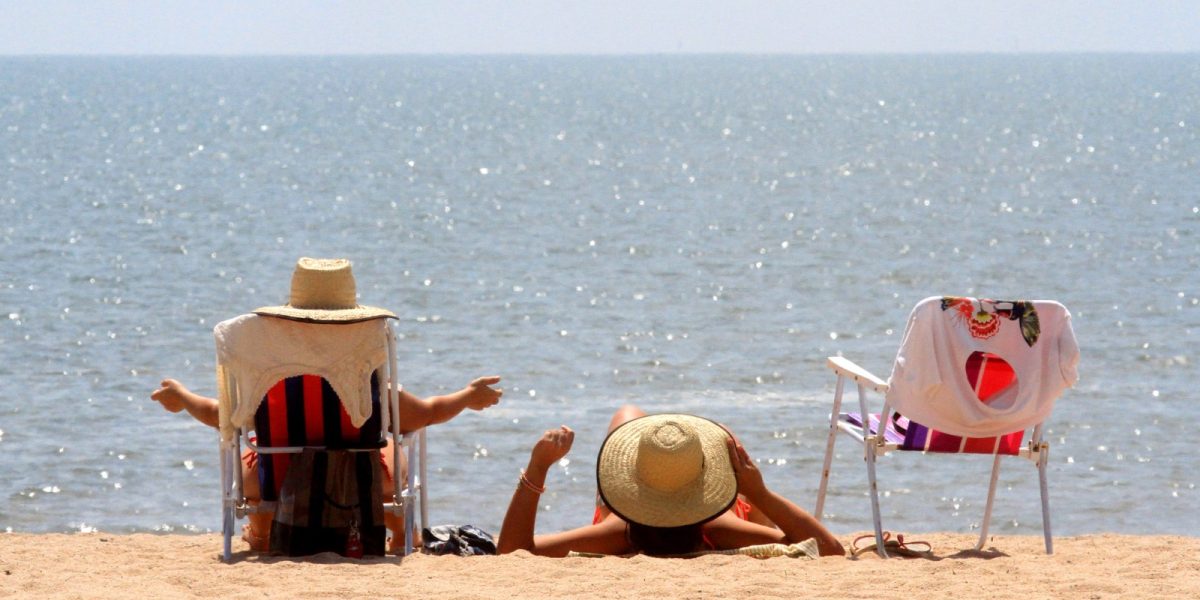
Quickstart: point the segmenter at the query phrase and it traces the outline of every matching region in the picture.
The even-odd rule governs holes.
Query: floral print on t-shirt
[[[947,296],[942,298],[941,305],[942,310],[953,310],[955,315],[968,329],[972,336],[978,339],[987,339],[996,334],[1004,321],[1017,321],[1021,329],[1022,336],[1027,345],[1032,347],[1040,335],[1040,328],[1037,313],[1032,302],[1024,301],[1000,301],[962,297]]]

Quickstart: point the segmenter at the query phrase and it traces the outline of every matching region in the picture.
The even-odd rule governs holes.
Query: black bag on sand
[[[305,449],[292,460],[282,485],[269,539],[270,552],[290,556],[302,556],[325,552],[334,552],[347,557],[382,556],[385,552],[386,531],[382,498],[382,471],[378,451],[355,451]]]
[[[429,554],[442,555],[475,556],[482,555],[495,555],[497,550],[493,537],[488,533],[472,525],[443,525],[430,528],[422,529],[422,543],[424,552]]]

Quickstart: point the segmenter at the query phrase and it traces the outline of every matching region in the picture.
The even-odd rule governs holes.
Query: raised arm
[[[503,394],[502,390],[491,387],[499,382],[501,378],[497,376],[489,376],[477,378],[460,390],[450,394],[422,399],[404,390],[400,391],[400,416],[402,433],[407,433],[431,425],[439,424],[450,420],[467,408],[478,411],[497,404]]]
[[[573,443],[574,432],[565,425],[559,428],[546,431],[533,448],[528,465],[514,492],[504,519],[497,544],[498,552],[502,554],[524,549],[540,556],[563,557],[571,550],[611,554],[618,554],[625,551],[624,522],[613,516],[598,524],[547,535],[534,535],[538,503],[543,490],[548,469],[568,453]]]
[[[767,488],[760,472],[744,448],[731,436],[727,443],[737,479],[738,491],[756,508],[778,526],[778,530],[752,523],[741,521],[735,518],[726,520],[724,530],[713,532],[722,540],[714,540],[724,547],[737,547],[770,541],[797,543],[810,538],[816,538],[821,556],[841,556],[845,554],[844,546],[820,522],[794,503]]]
[[[500,554],[508,553],[519,549],[534,550],[534,534],[538,502],[544,490],[545,480],[549,467],[564,457],[570,451],[575,433],[565,425],[557,429],[546,431],[533,448],[526,468],[522,473],[507,510],[502,526],[497,547]]]

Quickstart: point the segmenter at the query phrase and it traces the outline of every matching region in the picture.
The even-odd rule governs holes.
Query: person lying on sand
[[[394,314],[384,309],[358,304],[355,282],[349,260],[301,258],[297,262],[292,277],[289,301],[287,305],[262,307],[253,311],[260,318],[340,325],[376,319],[396,318]],[[399,414],[403,433],[450,420],[465,409],[481,410],[497,404],[503,392],[492,387],[501,380],[497,376],[476,378],[459,391],[447,395],[421,399],[403,390],[399,390]],[[160,388],[150,394],[170,412],[186,411],[199,421],[213,427],[219,427],[218,400],[196,394],[174,379],[163,379]],[[254,550],[267,550],[273,513],[250,513],[249,523],[243,531],[243,537]],[[244,492],[248,502],[257,503],[262,498],[257,470],[257,455],[249,450],[243,456],[243,478]],[[407,464],[390,465],[392,454],[390,443],[381,454],[386,490],[393,490],[392,474],[406,479]],[[393,533],[392,542],[393,548],[403,540],[403,519],[388,513],[385,524]],[[392,501],[389,493],[384,501]]]
[[[563,557],[572,551],[616,555],[639,553],[661,556],[679,555],[708,550],[723,550],[768,543],[797,543],[815,537],[821,555],[845,555],[843,545],[809,513],[766,487],[762,475],[737,439],[721,425],[693,415],[669,414],[648,416],[639,408],[628,404],[615,412],[597,462],[598,499],[592,525],[561,532],[535,536],[536,512],[548,469],[570,451],[575,433],[566,426],[546,431],[532,449],[527,469],[523,471],[506,513],[498,541],[499,554],[523,549],[542,556]]]

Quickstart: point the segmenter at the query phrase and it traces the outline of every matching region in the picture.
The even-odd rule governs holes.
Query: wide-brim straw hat
[[[738,496],[736,478],[726,443],[729,433],[716,423],[704,418],[682,414],[663,414],[638,418],[627,422],[611,432],[601,447],[597,463],[597,482],[601,498],[612,511],[628,522],[657,527],[679,527],[707,522],[730,508]]]
[[[299,259],[292,276],[289,302],[285,305],[263,307],[253,310],[255,314],[278,317],[307,322],[326,323],[350,323],[382,318],[397,318],[392,312],[381,308],[359,305],[357,299],[356,285],[349,260],[343,259],[317,259],[305,257]]]

